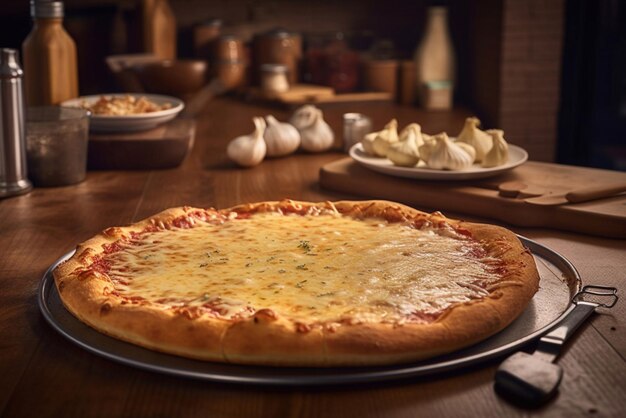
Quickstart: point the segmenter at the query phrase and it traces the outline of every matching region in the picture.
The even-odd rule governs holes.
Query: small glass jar
[[[271,93],[281,93],[289,90],[289,83],[287,75],[288,68],[284,65],[276,64],[265,64],[261,66],[261,87],[264,92]]]
[[[350,49],[346,40],[342,33],[337,33],[327,45],[325,49],[324,66],[325,72],[325,85],[332,87],[338,93],[345,93],[355,91],[358,87],[360,82],[359,75],[359,68],[360,64],[358,54]]]
[[[55,107],[33,107],[26,110],[26,136],[28,176],[36,187],[49,187],[70,185],[83,181],[86,176],[89,119],[90,113],[86,110],[77,108]]]

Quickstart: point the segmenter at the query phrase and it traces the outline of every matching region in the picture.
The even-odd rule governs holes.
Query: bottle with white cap
[[[27,106],[57,105],[66,100],[78,97],[78,78],[76,46],[73,40],[63,27],[64,7],[63,2],[46,0],[31,0],[30,9],[34,24],[32,30],[22,45],[23,51],[24,77],[26,100]]]
[[[32,189],[32,185],[27,178],[23,92],[22,79],[23,73],[18,61],[18,53],[15,49],[0,48],[0,198],[26,193]]]

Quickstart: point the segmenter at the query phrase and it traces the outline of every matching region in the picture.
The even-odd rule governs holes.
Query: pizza
[[[511,231],[497,226],[449,220],[440,213],[427,214],[400,204],[384,201],[348,201],[313,203],[286,200],[242,205],[226,209],[172,208],[127,227],[111,227],[78,246],[74,255],[54,270],[54,279],[64,306],[76,317],[101,333],[154,350],[195,359],[228,363],[285,366],[349,366],[382,365],[421,360],[460,349],[483,340],[508,326],[525,308],[538,288],[539,276],[532,255]]]

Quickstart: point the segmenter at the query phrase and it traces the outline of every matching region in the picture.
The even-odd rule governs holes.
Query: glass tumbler
[[[60,107],[34,107],[26,109],[26,136],[28,176],[36,187],[49,187],[64,186],[78,183],[84,180],[86,176],[89,118],[90,112],[84,109]]]

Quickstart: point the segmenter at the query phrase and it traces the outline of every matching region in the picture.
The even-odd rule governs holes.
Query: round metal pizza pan
[[[41,312],[50,325],[69,340],[92,353],[126,365],[161,373],[216,382],[278,386],[330,385],[388,381],[436,374],[467,367],[498,358],[520,349],[555,326],[573,309],[572,298],[581,286],[580,276],[572,264],[561,255],[544,246],[526,238],[520,237],[524,245],[533,252],[540,275],[540,289],[522,315],[503,331],[471,347],[443,356],[420,362],[381,367],[309,368],[268,367],[236,365],[198,361],[148,350],[107,336],[82,323],[66,310],[61,301],[52,276],[52,270],[59,264],[70,257],[74,252],[67,253],[53,264],[46,272],[39,286],[38,302]]]

